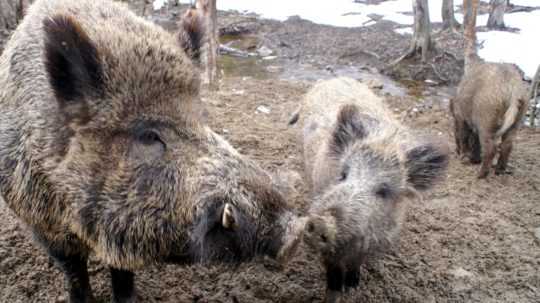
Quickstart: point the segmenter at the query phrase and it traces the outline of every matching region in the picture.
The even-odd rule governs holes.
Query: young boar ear
[[[98,94],[102,91],[103,79],[103,73],[98,51],[93,43],[77,22],[72,17],[63,15],[58,15],[43,20],[43,26],[45,34],[45,63],[50,83],[55,95],[60,103],[62,108],[68,113],[75,116],[82,113],[80,111],[85,107],[84,102],[85,97]]]
[[[205,34],[205,29],[202,16],[200,12],[194,7],[190,7],[184,14],[181,19],[180,24],[180,28],[178,33],[178,37],[180,45],[185,52],[192,61],[196,63],[200,63],[200,58],[201,48]]]
[[[222,216],[222,226],[227,229],[234,229],[237,225],[237,217],[236,210],[232,204],[228,203],[226,203],[223,209]]]
[[[346,146],[351,142],[358,139],[366,138],[367,132],[361,120],[361,115],[359,112],[358,108],[353,105],[342,106],[338,114],[337,121],[332,136],[332,149],[334,153],[338,154],[342,153]]]
[[[407,181],[417,190],[426,190],[433,186],[437,181],[443,178],[446,174],[449,158],[448,146],[445,144],[438,144],[429,143],[413,148],[406,153],[406,165],[408,172]]]

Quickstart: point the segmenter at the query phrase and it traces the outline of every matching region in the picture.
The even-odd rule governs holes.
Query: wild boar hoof
[[[128,298],[125,297],[121,298],[113,298],[112,303],[137,303],[137,297],[138,296],[134,295]]]
[[[477,179],[486,179],[487,175],[488,177],[489,171],[487,171],[481,170],[477,176]]]
[[[113,295],[112,300],[113,303],[137,303],[137,297],[135,289],[134,279],[134,275],[131,271],[122,270],[114,268],[110,268]]]
[[[498,168],[495,170],[495,174],[498,175],[512,175],[513,173],[514,172],[510,170],[505,168]]]
[[[360,272],[357,270],[351,270],[346,273],[345,278],[344,285],[345,283],[345,288],[346,292],[348,292],[355,289],[359,286],[360,282]]]
[[[470,160],[470,164],[475,165],[477,165],[481,163],[482,161],[481,159],[471,158]]]
[[[325,299],[325,303],[339,303],[341,300],[341,292],[334,290],[327,290]]]

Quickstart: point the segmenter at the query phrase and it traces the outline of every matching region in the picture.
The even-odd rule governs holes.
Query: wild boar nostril
[[[315,227],[313,222],[309,222],[307,225],[307,231],[310,233],[314,232]]]
[[[324,235],[320,235],[321,241],[324,243],[326,243],[328,239],[327,239],[326,235],[322,234]]]

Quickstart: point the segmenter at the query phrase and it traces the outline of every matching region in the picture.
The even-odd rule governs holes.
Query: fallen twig
[[[219,46],[219,50],[220,54],[225,54],[233,56],[245,58],[250,57],[255,57],[258,55],[255,53],[253,53],[240,50],[226,45],[220,44]]]

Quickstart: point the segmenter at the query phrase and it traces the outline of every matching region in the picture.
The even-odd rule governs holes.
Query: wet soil
[[[423,200],[411,204],[398,246],[362,268],[361,286],[346,297],[345,302],[540,302],[540,170],[540,131],[524,128],[519,131],[510,163],[514,174],[476,180],[477,166],[462,164],[452,152],[447,180],[425,196]],[[254,59],[261,69],[254,72],[252,62],[242,71],[234,68],[243,64],[230,58],[225,68],[218,92],[203,92],[202,103],[208,112],[208,124],[243,153],[258,161],[265,168],[272,171],[282,168],[295,170],[302,174],[301,145],[297,139],[299,126],[288,127],[287,121],[314,80],[333,76],[338,71],[353,68],[359,78],[369,82],[373,76],[384,83],[381,93],[392,110],[405,123],[416,128],[429,130],[448,140],[453,148],[452,124],[448,114],[448,99],[454,91],[452,87],[441,87],[404,79],[397,84],[376,73],[377,66],[359,67],[354,63],[329,61],[332,68],[326,68],[327,62],[309,62],[308,54],[299,51],[297,65],[286,65],[294,60],[281,57],[270,62]],[[291,302],[322,302],[325,284],[322,269],[315,255],[301,247],[297,256],[282,270],[272,261],[261,258],[234,268],[218,266],[207,267],[166,265],[147,268],[136,273],[139,301],[144,302],[232,302],[236,303]],[[66,302],[63,277],[40,247],[34,243],[27,228],[0,201],[0,302]],[[90,265],[91,282],[98,302],[110,302],[110,283],[107,268],[93,258]],[[305,210],[308,198],[304,184],[300,184],[298,189],[300,194],[294,202],[300,211]],[[348,36],[353,30],[324,28],[334,35]],[[290,31],[288,45],[295,45],[295,26],[281,25]],[[373,41],[350,38],[368,45]],[[304,72],[291,72],[298,67],[305,67]],[[327,52],[339,52],[326,44]],[[260,112],[260,106],[265,106],[269,113]],[[298,50],[291,46],[291,54]],[[317,40],[310,36],[305,40]],[[322,57],[332,54],[320,53]]]

